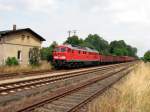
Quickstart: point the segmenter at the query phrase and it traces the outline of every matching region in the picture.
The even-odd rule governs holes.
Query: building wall
[[[38,39],[32,35],[32,34],[25,31],[24,32],[13,34],[7,35],[7,37],[5,37],[4,42],[7,43],[12,44],[16,44],[30,46],[36,46],[40,47],[42,42]]]
[[[0,65],[3,65],[4,64],[4,60],[2,59],[4,59],[4,55],[3,44],[0,44]]]
[[[31,46],[25,46],[17,45],[5,44],[4,47],[5,55],[4,53],[5,60],[9,57],[16,57],[17,60],[18,56],[16,55],[18,55],[18,51],[21,51],[21,57],[20,64],[25,65],[27,65],[29,61],[29,52],[30,48],[34,48]]]
[[[4,43],[2,46],[0,43],[0,51],[3,50],[3,56],[0,52],[0,62],[6,62],[3,60],[5,60],[9,57],[14,57],[18,58],[18,51],[21,51],[21,57],[20,64],[23,65],[27,65],[29,62],[29,50],[34,47],[36,47],[40,48],[41,46],[41,44],[42,42],[36,38],[31,34],[27,32],[23,32],[21,33],[9,35],[8,36],[4,38]]]

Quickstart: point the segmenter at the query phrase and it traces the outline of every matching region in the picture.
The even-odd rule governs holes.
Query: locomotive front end
[[[66,60],[67,56],[66,58],[67,54],[66,55],[67,51],[67,48],[64,46],[58,46],[54,49],[53,54],[53,64],[56,68],[60,67],[65,66],[66,62]]]

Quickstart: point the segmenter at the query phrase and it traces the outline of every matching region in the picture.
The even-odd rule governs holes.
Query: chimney
[[[14,23],[13,27],[13,31],[16,31],[16,25]]]

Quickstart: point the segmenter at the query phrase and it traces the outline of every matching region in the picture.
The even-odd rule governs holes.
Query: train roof
[[[76,45],[65,44],[61,46],[67,47],[74,50],[79,50],[89,52],[99,53],[97,50],[86,47],[77,46],[77,45]]]

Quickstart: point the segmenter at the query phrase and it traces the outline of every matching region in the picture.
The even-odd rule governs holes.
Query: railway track
[[[21,78],[31,76],[36,76],[34,75],[38,76],[36,75],[42,75],[52,73],[57,73],[57,71],[53,70],[40,70],[42,71],[37,71],[23,72],[9,73],[0,73],[0,80],[3,80],[15,78]],[[61,70],[58,72],[62,72],[66,70]]]
[[[54,69],[52,70],[45,70],[35,71],[23,72],[9,73],[0,73],[0,80],[12,79],[17,78],[22,78],[32,76],[43,75],[53,73],[59,73],[69,71],[73,71],[77,69],[67,70],[61,70],[57,71]],[[102,67],[108,66],[112,66],[110,65],[105,65]],[[83,69],[85,68],[80,68]]]
[[[55,92],[57,93],[54,94],[49,96],[49,98],[41,99],[42,100],[38,102],[34,102],[33,105],[29,105],[23,108],[18,110],[18,112],[57,112],[74,112],[87,103],[97,96],[99,94],[106,90],[109,87],[116,82],[130,71],[132,70],[132,64],[125,64],[127,65],[117,66],[118,69],[116,70],[108,69],[106,70],[110,72],[106,72],[102,75],[96,76],[90,79],[85,80],[81,82],[61,89]]]
[[[112,70],[118,67],[123,66],[128,64],[119,64],[115,65],[107,66],[103,67],[99,67],[95,69],[83,71],[74,72],[62,74],[61,75],[47,76],[32,78],[24,80],[20,79],[22,80],[18,80],[7,82],[8,81],[0,83],[0,95],[6,96],[4,95],[14,94],[14,93],[23,91],[36,88],[41,87],[47,85],[53,84],[55,83],[59,83],[60,81],[64,81],[68,80],[76,82],[74,81],[78,81],[86,79],[85,78],[89,79],[100,75],[101,74],[102,74],[108,71],[108,70]],[[92,74],[94,73],[95,73],[93,76]],[[98,71],[98,74],[96,74],[97,73]],[[93,73],[91,74],[89,73]]]

